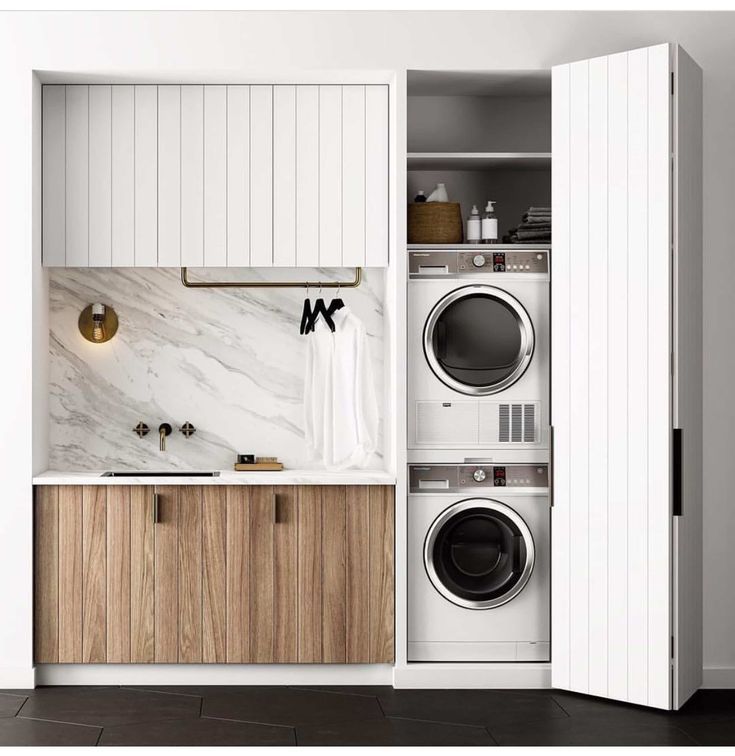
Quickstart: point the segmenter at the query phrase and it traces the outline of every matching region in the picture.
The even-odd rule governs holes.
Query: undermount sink
[[[218,477],[221,473],[217,471],[128,471],[106,471],[100,477]]]

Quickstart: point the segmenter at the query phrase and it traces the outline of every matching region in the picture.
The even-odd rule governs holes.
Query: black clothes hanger
[[[338,285],[337,290],[337,297],[332,300],[328,308],[327,312],[330,317],[337,311],[345,306],[343,301],[340,296],[340,288]]]
[[[309,332],[309,326],[314,316],[312,308],[307,285],[307,293],[303,305],[300,327],[300,334],[303,335]]]
[[[314,330],[316,321],[320,315],[322,316],[332,332],[334,333],[336,329],[334,322],[322,296],[321,296],[316,301],[306,324],[304,333],[308,334]],[[321,287],[320,288],[320,295],[321,295]]]

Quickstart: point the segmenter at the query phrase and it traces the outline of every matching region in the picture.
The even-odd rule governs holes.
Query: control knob
[[[474,266],[479,268],[484,266],[486,262],[484,255],[478,254],[473,257],[473,264]]]
[[[486,478],[486,472],[482,469],[478,469],[473,472],[473,477],[476,482],[481,482],[485,480]]]

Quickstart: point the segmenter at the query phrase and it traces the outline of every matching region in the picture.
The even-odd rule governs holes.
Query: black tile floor
[[[0,691],[0,746],[18,745],[71,746],[94,745],[187,745],[191,746],[224,745],[429,745],[458,746],[527,745],[735,745],[735,690],[701,690],[681,711],[669,713],[556,691],[488,690],[395,690],[389,687],[191,687],[171,686],[167,687],[63,687]]]

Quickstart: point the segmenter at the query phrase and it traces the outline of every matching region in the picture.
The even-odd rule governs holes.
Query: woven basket
[[[415,244],[457,244],[463,242],[463,226],[460,205],[459,203],[424,202],[408,204],[408,243]]]

